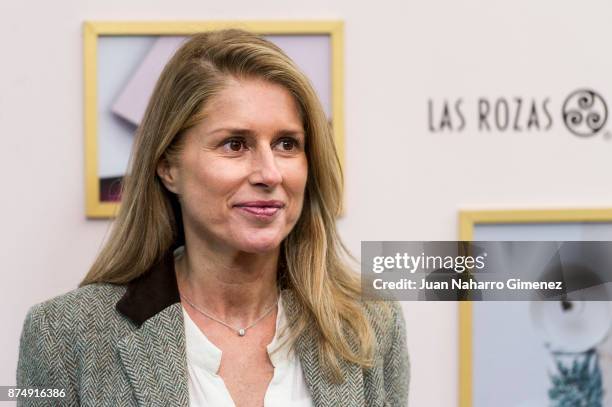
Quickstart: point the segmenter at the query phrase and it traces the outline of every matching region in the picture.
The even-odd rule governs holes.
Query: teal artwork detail
[[[602,375],[599,363],[599,358],[595,348],[582,353],[572,353],[552,352],[557,371],[549,376],[552,382],[552,387],[548,392],[549,398],[551,402],[551,406],[558,407],[603,407],[603,396]]]

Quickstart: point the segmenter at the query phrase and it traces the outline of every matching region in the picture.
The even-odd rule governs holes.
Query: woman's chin
[[[280,245],[283,240],[276,236],[255,235],[253,236],[246,236],[239,242],[238,246],[239,250],[249,253],[264,253],[276,250]]]
[[[245,245],[245,246],[241,248],[241,251],[248,253],[255,254],[262,254],[271,252],[277,249],[280,246],[277,244],[254,244],[250,245]]]

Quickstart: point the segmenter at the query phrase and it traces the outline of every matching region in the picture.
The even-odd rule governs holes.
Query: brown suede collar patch
[[[146,272],[134,280],[128,283],[127,290],[123,296],[116,304],[116,309],[135,324],[140,327],[144,322],[164,309],[175,303],[180,302],[180,298],[174,268],[174,255],[173,250],[169,250],[167,254],[157,263]]]

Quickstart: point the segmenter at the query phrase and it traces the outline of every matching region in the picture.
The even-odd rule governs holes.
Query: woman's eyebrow
[[[305,131],[301,128],[293,128],[291,129],[286,129],[280,130],[276,133],[279,135],[304,135],[305,137]]]
[[[246,136],[252,135],[256,134],[254,132],[248,129],[235,127],[221,127],[223,128],[218,128],[213,130],[209,132],[209,134],[213,134],[221,132],[229,133]]]
[[[249,129],[236,127],[223,127],[212,130],[208,134],[213,134],[221,132],[228,133],[235,135],[244,136],[256,136],[257,133]],[[301,128],[288,128],[276,131],[275,135],[286,135],[284,136],[293,135],[300,135],[305,136],[305,131]]]

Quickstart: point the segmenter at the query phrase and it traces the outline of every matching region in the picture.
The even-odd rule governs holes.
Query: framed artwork
[[[498,407],[572,406],[612,406],[612,314],[610,301],[547,301],[469,302],[459,302],[459,407],[482,407],[494,405]],[[572,209],[568,210],[507,210],[461,211],[459,215],[459,240],[490,241],[612,241],[612,209]]]
[[[84,22],[84,91],[86,214],[89,218],[108,218],[116,215],[120,199],[120,185],[127,168],[135,131],[140,122],[157,79],[165,64],[187,36],[200,32],[229,28],[241,28],[261,35],[277,45],[294,61],[309,78],[323,105],[333,129],[334,138],[343,164],[344,158],[343,78],[343,23],[338,21],[221,21],[199,22]]]

